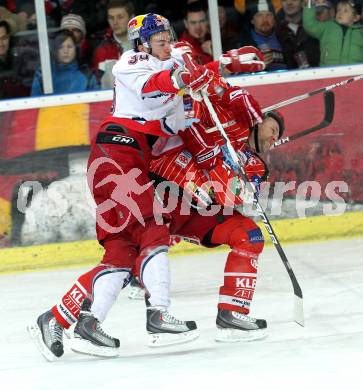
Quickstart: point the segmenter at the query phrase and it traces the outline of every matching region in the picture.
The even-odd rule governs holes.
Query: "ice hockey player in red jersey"
[[[151,170],[156,178],[176,183],[190,199],[197,203],[199,210],[191,212],[190,216],[184,217],[179,209],[170,212],[172,222],[170,228],[171,233],[208,247],[224,244],[229,245],[231,250],[227,258],[224,273],[224,284],[220,287],[217,320],[217,340],[230,342],[245,339],[256,339],[265,336],[266,321],[248,316],[256,284],[258,258],[263,249],[264,242],[262,232],[252,219],[242,215],[238,212],[226,213],[222,210],[212,216],[201,215],[200,207],[208,207],[214,201],[228,208],[239,206],[245,202],[252,203],[254,194],[249,192],[243,180],[236,175],[230,161],[223,157],[223,140],[204,103],[195,101],[194,112],[201,121],[193,123],[187,131],[180,135],[183,140],[183,146],[169,150],[151,161]],[[238,153],[248,179],[257,187],[267,178],[268,172],[265,164],[259,154],[268,151],[276,140],[282,136],[284,129],[284,120],[279,112],[273,111],[263,115],[258,104],[248,92],[238,87],[231,87],[215,75],[215,80],[208,85],[209,98],[233,146]]]

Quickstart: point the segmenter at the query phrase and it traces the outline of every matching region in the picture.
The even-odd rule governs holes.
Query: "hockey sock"
[[[262,251],[264,244],[264,240],[261,231],[255,223],[250,219],[241,215],[233,215],[232,217],[215,227],[212,237],[212,243],[228,244],[232,250],[228,255],[224,271],[224,284],[220,289],[218,308],[221,309],[237,311],[245,314],[249,313],[250,307],[255,289],[257,272],[258,256]]]
[[[168,307],[170,303],[169,292],[170,281],[169,266],[167,255],[167,247],[158,247],[151,250],[148,253],[142,260],[140,270],[140,278],[148,293],[151,306],[163,306]]]
[[[125,269],[113,268],[106,271],[100,275],[94,280],[93,293],[93,302],[91,307],[91,311],[96,318],[101,322],[103,322],[107,315],[117,298],[120,292],[128,283],[130,279],[130,271]]]
[[[120,278],[127,270],[115,268],[111,266],[101,264],[79,277],[75,283],[68,292],[64,295],[59,303],[52,307],[52,311],[58,323],[67,329],[74,323],[77,321],[80,313],[80,308],[85,298],[88,297],[93,301],[94,290],[95,284],[99,284],[101,292],[105,288],[102,288],[103,283],[101,281],[103,276],[113,273],[118,272],[116,279]],[[110,296],[115,294],[115,289],[111,287],[110,290],[111,291]],[[121,288],[123,284],[120,280]]]
[[[255,289],[256,283],[258,257],[255,253],[234,249],[228,256],[224,272],[224,285],[220,288],[218,308],[221,309],[237,311],[245,314],[249,314],[250,307]]]

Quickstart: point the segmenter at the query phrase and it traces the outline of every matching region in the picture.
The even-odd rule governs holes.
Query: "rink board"
[[[63,216],[54,221],[55,214],[44,216],[47,207],[42,207],[34,225],[29,222],[37,199],[23,210],[19,210],[18,200],[29,200],[31,191],[24,183],[28,181],[39,183],[44,191],[38,192],[38,199],[49,188],[74,179],[73,167],[76,155],[83,153],[88,157],[90,140],[97,134],[101,120],[108,115],[113,91],[101,91],[96,93],[86,93],[13,100],[2,102],[0,126],[0,222],[0,247],[15,245],[39,245],[62,240],[64,232],[82,230],[84,213],[69,213],[64,217],[71,221],[70,228],[60,228]],[[361,95],[363,79],[342,87],[334,89],[335,99],[334,120],[328,127],[276,149],[266,156],[266,161],[271,173],[269,181],[273,187],[276,182],[291,183],[294,187],[284,194],[284,200],[295,198],[302,183],[316,181],[321,192],[313,196],[323,201],[329,201],[329,186],[334,182],[344,182],[349,188],[340,195],[348,205],[363,204],[363,145],[361,138],[363,127],[363,111],[361,107]],[[252,76],[234,76],[227,79],[233,84],[247,86],[263,107],[268,107],[278,102],[330,85],[354,75],[363,74],[363,65],[348,66],[295,71],[264,73]],[[289,136],[320,123],[324,106],[323,94],[319,94],[280,109],[287,123],[285,135]],[[95,234],[93,230],[90,235],[64,237],[63,241],[93,239]],[[80,195],[82,199],[79,203],[69,200],[63,208],[83,206],[84,194],[83,189]],[[49,236],[50,229],[42,227],[49,223],[55,231]],[[58,196],[66,202],[67,198],[60,191]],[[60,207],[50,207],[51,211],[56,209],[58,215]],[[29,231],[25,228],[28,223],[30,235],[23,233]],[[297,216],[288,214],[289,219]],[[272,82],[274,87],[268,87]]]
[[[0,250],[0,273],[17,272],[53,268],[76,267],[83,265],[94,264],[101,260],[103,253],[103,248],[94,240],[50,244],[46,245],[26,247],[9,248]],[[306,218],[294,219],[276,220],[272,222],[273,227],[282,244],[294,242],[325,240],[340,238],[349,238],[363,235],[363,212],[351,212],[336,216],[318,216]],[[189,243],[183,242],[171,248],[171,255],[184,255],[190,253],[204,252],[208,249]],[[262,227],[266,241],[269,246],[271,242],[265,229]],[[226,250],[225,246],[212,250]]]

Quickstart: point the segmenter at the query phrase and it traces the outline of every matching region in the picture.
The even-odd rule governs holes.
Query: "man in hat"
[[[276,22],[274,9],[271,2],[264,0],[258,0],[260,1],[251,3],[248,9],[248,13],[250,16],[250,29],[246,31],[243,43],[258,47],[264,55],[264,61],[266,65],[266,70],[269,71],[285,69],[287,68],[284,58],[284,56],[280,41],[276,35],[275,28]]]

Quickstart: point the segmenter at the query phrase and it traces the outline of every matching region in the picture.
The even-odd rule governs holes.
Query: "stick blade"
[[[335,97],[334,92],[330,91],[328,91],[324,93],[324,102],[325,114],[324,121],[326,125],[327,126],[332,123],[334,117],[335,105]]]
[[[296,295],[295,294],[294,309],[294,321],[301,326],[304,327],[304,315],[303,302],[303,298]]]

